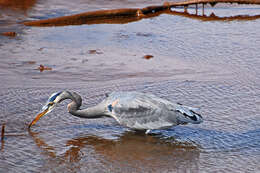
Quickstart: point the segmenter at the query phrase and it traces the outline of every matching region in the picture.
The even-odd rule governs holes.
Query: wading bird
[[[147,94],[138,92],[114,92],[106,96],[106,98],[100,103],[95,106],[85,109],[79,109],[82,103],[82,99],[80,95],[75,92],[64,91],[62,92],[55,93],[51,95],[51,96],[43,107],[41,113],[39,113],[29,126],[29,128],[37,122],[42,116],[47,114],[53,110],[56,105],[66,99],[70,99],[72,102],[67,105],[68,111],[73,115],[82,118],[92,118],[111,117],[115,119],[118,123],[129,128],[136,130],[146,130],[147,134],[150,130],[157,129],[165,129],[181,124],[185,124],[189,123],[198,124],[202,122],[203,120],[201,115],[195,112],[195,108],[188,107],[178,103],[173,103],[169,101],[155,96],[151,94]]]

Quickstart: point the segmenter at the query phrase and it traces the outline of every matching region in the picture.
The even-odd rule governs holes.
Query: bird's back
[[[179,111],[182,106],[178,104],[173,103],[169,101],[155,96],[151,94],[142,93],[138,92],[113,92],[101,103],[105,105],[107,111],[106,111],[108,115],[113,117],[121,124],[127,127],[134,129],[144,130],[151,129],[163,129],[168,128],[175,125],[187,123],[187,122],[183,116],[183,112]],[[189,117],[187,120],[190,121]]]

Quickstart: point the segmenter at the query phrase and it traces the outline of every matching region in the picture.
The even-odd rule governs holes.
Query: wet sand
[[[206,6],[204,16],[199,9],[197,16],[193,7],[188,8],[187,14],[181,9],[176,9],[137,20],[124,19],[121,23],[103,21],[99,23],[79,23],[75,25],[44,27],[24,26],[23,22],[77,14],[97,10],[106,10],[122,8],[142,8],[152,5],[161,5],[162,1],[86,1],[80,0],[72,1],[37,1],[25,0],[13,3],[6,1],[0,1],[0,33],[15,32],[15,37],[0,35],[0,125],[5,124],[0,151],[0,172],[161,172],[258,172],[260,157],[259,127],[260,63],[259,54],[260,36],[257,29],[260,25],[259,14],[259,6],[247,5],[230,5],[217,4],[214,8]],[[106,93],[113,91],[136,91],[152,93],[168,100],[199,108],[205,120],[203,124],[179,126],[166,130],[155,130],[153,135],[147,135],[129,130],[117,124],[115,120],[107,118],[101,119],[81,119],[68,114],[66,106],[69,102],[65,101],[52,112],[43,118],[29,131],[27,127],[52,93],[64,90],[78,91],[83,97],[83,108],[94,105],[103,99]]]

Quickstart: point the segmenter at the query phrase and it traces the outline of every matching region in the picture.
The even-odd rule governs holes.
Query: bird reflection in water
[[[152,171],[158,172],[158,168],[160,171],[178,171],[178,170],[186,172],[198,171],[198,163],[200,152],[198,148],[195,144],[178,142],[177,141],[164,139],[159,135],[155,136],[147,135],[137,132],[126,132],[124,133],[116,139],[107,139],[93,135],[89,136],[83,135],[83,136],[67,140],[64,145],[66,145],[66,150],[57,155],[57,151],[62,149],[58,147],[50,147],[39,134],[29,130],[29,133],[38,147],[42,150],[42,154],[46,156],[48,161],[44,166],[46,169],[54,171],[58,169],[72,169],[72,171],[83,170],[89,170],[92,161],[92,168],[94,163],[99,169],[114,172],[146,172]]]

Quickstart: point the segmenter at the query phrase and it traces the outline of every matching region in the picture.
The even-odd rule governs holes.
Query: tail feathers
[[[185,106],[179,105],[181,106],[177,107],[176,111],[180,112],[181,113],[179,117],[178,118],[181,123],[189,123],[198,124],[202,122],[203,122],[203,118],[202,117],[199,113],[195,112],[196,111],[200,109]]]

